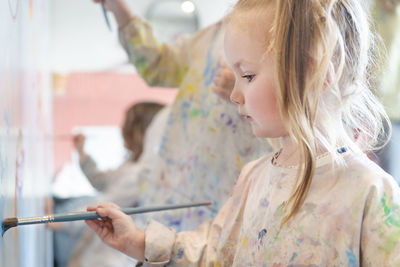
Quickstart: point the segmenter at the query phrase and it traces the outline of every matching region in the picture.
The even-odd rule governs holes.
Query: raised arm
[[[132,14],[126,4],[124,0],[104,0],[105,7],[114,14],[119,26],[119,35],[120,41],[127,53],[132,63],[146,82],[151,86],[172,87],[178,87],[181,85],[183,78],[188,70],[189,64],[188,55],[192,42],[190,37],[180,37],[176,42],[169,44],[163,43],[159,43],[153,33],[151,26],[146,22],[140,18]],[[96,2],[102,2],[102,0],[93,0]]]
[[[133,15],[126,3],[125,0],[92,0],[96,3],[103,3],[107,10],[111,11],[113,13],[118,24],[118,27],[121,28],[125,26],[130,22],[133,17]]]
[[[82,172],[84,173],[93,187],[100,191],[104,191],[113,180],[114,176],[114,171],[110,170],[111,171],[100,171],[97,166],[97,165],[93,159],[88,155],[84,156],[86,157],[80,157],[80,161],[79,161]]]
[[[84,149],[85,141],[85,136],[81,134],[77,134],[79,135],[74,136],[73,140],[74,146],[79,156],[79,161],[81,169],[93,187],[100,191],[104,191],[110,182],[112,182],[115,177],[119,175],[117,170],[104,171],[100,171],[97,167],[97,165],[93,159],[86,153]]]

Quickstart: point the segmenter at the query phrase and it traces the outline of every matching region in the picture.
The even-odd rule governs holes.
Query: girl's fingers
[[[110,231],[112,231],[114,228],[112,223],[109,219],[109,221],[105,221],[104,223],[104,227],[108,229]]]
[[[108,218],[108,221],[103,219],[97,219],[93,220],[85,220],[86,224],[98,234],[98,235],[103,236],[104,234],[109,232],[113,230],[113,227],[111,222]]]
[[[98,208],[97,211],[98,214],[103,217],[107,217],[111,219],[112,220],[120,218],[124,216],[126,216],[126,214],[119,210],[121,209],[117,208],[113,207],[115,206],[107,206],[103,208]]]
[[[115,219],[120,218],[124,216],[126,216],[126,214],[124,214],[116,204],[112,203],[105,203],[107,204],[100,205],[96,206],[98,207],[90,206],[87,207],[87,211],[95,211],[102,217],[108,217],[111,219]]]
[[[88,206],[87,209],[87,211],[96,211],[97,207],[92,206]]]
[[[119,206],[113,203],[107,203],[97,206],[98,207],[88,206],[87,209],[89,211],[96,211],[102,218],[94,220],[87,220],[86,222],[89,227],[93,229],[96,233],[100,234],[104,234],[103,232],[104,230],[109,231],[113,231],[114,227],[113,224],[113,220],[119,219],[127,215],[120,210]]]
[[[91,229],[97,233],[99,232],[100,226],[94,221],[96,220],[85,220],[85,222]]]
[[[120,207],[114,203],[110,202],[108,203],[106,203],[101,206],[104,207],[108,207],[116,209],[120,209]]]

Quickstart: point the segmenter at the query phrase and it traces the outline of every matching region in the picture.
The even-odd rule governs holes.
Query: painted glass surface
[[[44,215],[43,200],[49,189],[52,165],[50,136],[51,130],[51,99],[47,66],[47,30],[48,6],[46,0],[25,1],[19,0],[0,1],[0,136],[0,218],[2,222],[5,217],[22,217]],[[47,232],[43,226],[30,226],[8,230],[0,242],[0,266],[8,267],[17,266],[49,266],[50,240]]]

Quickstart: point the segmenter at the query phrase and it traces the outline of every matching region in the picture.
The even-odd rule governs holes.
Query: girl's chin
[[[253,135],[258,138],[278,138],[282,136],[280,134],[276,134],[269,132],[266,131],[259,128],[253,123],[251,123]]]
[[[269,136],[263,132],[259,131],[259,129],[256,129],[253,125],[252,123],[252,131],[254,136],[260,138],[268,138]]]

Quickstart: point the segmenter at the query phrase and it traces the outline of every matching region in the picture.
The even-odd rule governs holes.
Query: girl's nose
[[[237,105],[244,104],[243,97],[239,90],[235,86],[230,96],[230,98],[231,102]]]

